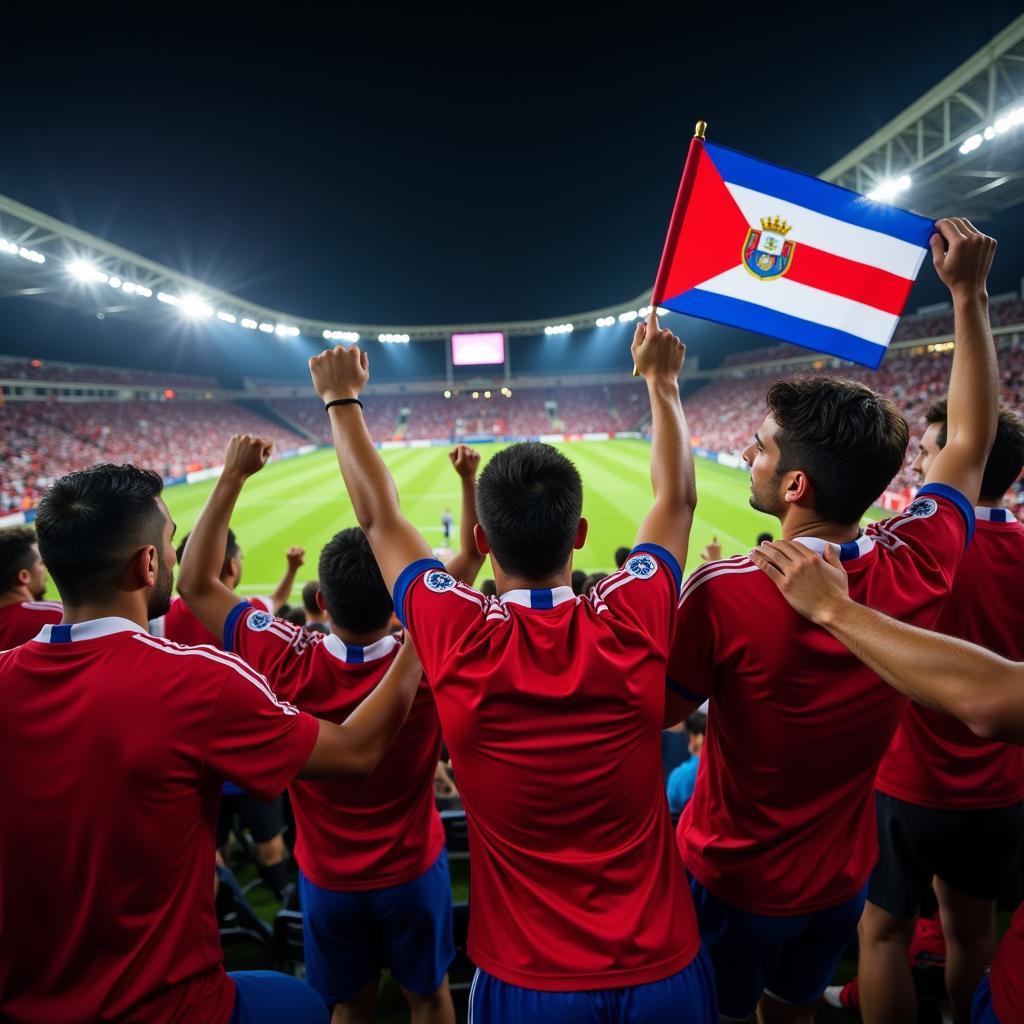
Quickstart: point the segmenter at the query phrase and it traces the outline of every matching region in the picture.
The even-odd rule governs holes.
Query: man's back
[[[63,616],[63,606],[58,602],[38,600],[40,601],[21,601],[0,607],[0,651],[9,650],[35,637],[44,625],[60,622]]]
[[[628,986],[664,979],[692,962],[699,945],[692,905],[674,846],[663,786],[660,740],[665,654],[672,628],[678,566],[642,552],[596,588],[592,599],[574,596],[570,588],[513,591],[491,600],[453,581],[436,563],[416,563],[420,571],[396,583],[396,606],[407,619],[435,696],[469,822],[473,863],[470,955],[485,971],[510,984],[551,991]]]
[[[707,890],[736,907],[773,917],[810,913],[845,902],[861,890],[878,855],[872,789],[877,769],[907,703],[830,636],[797,615],[748,558],[740,557],[698,568],[683,588],[679,620],[669,668],[670,683],[696,698],[713,700],[695,793],[678,825],[679,846],[688,870]],[[934,625],[947,596],[974,517],[961,495],[950,499],[940,487],[891,520],[871,527],[866,535],[841,549],[855,599],[928,628]]]
[[[981,739],[955,718],[910,702],[879,771],[875,786],[882,792],[916,805],[941,809],[953,808],[976,810],[1007,807],[1024,799],[1024,747]],[[1014,661],[1024,661],[1024,603],[1018,594],[1024,577],[1024,528],[1004,509],[979,509],[975,535],[958,569],[953,588],[935,628],[938,632],[968,640]]]
[[[213,905],[214,825],[221,781],[226,775],[267,797],[277,793],[305,761],[316,737],[316,722],[275,699],[264,679],[238,659],[206,648],[187,648],[150,637],[129,620],[108,618],[71,626],[47,626],[39,639],[0,657],[0,696],[7,710],[0,727],[0,907],[0,1018],[17,1021],[226,1021],[234,1001],[233,986],[224,973]]]

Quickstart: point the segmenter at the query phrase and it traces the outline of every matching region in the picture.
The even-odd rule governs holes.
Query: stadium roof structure
[[[565,334],[575,329],[612,326],[647,314],[650,291],[618,304],[547,319],[464,324],[402,325],[326,321],[266,307],[218,289],[10,199],[0,195],[0,298],[28,296],[105,316],[150,320],[160,309],[173,315],[212,320],[285,338],[302,335],[341,343],[368,339],[390,344],[441,338],[456,332],[502,331],[509,335]],[[822,178],[888,202],[896,197],[926,215],[938,216],[953,208],[979,221],[1024,201],[1024,18],[1022,14],[952,73],[822,174]]]

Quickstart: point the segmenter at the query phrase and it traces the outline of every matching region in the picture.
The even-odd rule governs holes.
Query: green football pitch
[[[333,450],[323,449],[309,455],[270,464],[247,483],[231,521],[244,555],[243,593],[270,594],[285,570],[285,550],[294,544],[306,548],[306,563],[298,573],[295,600],[302,583],[315,578],[318,551],[337,530],[356,524],[352,508],[345,491]],[[584,484],[584,514],[590,523],[587,544],[574,556],[574,567],[590,572],[613,570],[615,548],[631,545],[651,501],[649,473],[650,445],[640,440],[616,440],[604,442],[568,442],[557,446],[577,465]],[[716,536],[726,557],[748,551],[761,531],[779,532],[777,522],[749,507],[749,476],[744,472],[697,459],[698,505],[687,562],[687,572],[700,564],[700,550]],[[433,547],[443,545],[441,518],[447,507],[455,517],[457,531],[460,508],[458,479],[447,458],[447,448],[386,449],[382,454],[396,481],[405,513]],[[163,496],[178,526],[178,538],[191,528],[213,486],[213,481],[169,487]],[[484,463],[502,446],[489,444],[479,446]],[[486,564],[477,582],[491,574]]]

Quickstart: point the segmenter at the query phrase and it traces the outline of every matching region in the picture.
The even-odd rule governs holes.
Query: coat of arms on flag
[[[831,184],[703,141],[703,122],[690,146],[652,298],[652,305],[774,337],[872,367],[878,366],[892,337],[935,230],[933,221]]]

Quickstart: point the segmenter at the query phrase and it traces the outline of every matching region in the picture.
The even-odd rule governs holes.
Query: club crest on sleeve
[[[926,496],[914,500],[907,507],[904,514],[920,518],[926,518],[935,514],[938,509],[938,503],[932,498]]]
[[[452,589],[456,584],[456,580],[449,574],[441,570],[432,570],[425,574],[424,580],[426,587],[430,590],[436,593],[442,593]]]
[[[657,572],[658,565],[655,559],[649,555],[641,553],[633,556],[628,559],[624,566],[625,570],[634,577],[644,579],[649,578]]]
[[[266,611],[254,611],[248,617],[246,621],[249,629],[255,631],[263,631],[269,628],[275,618]]]

